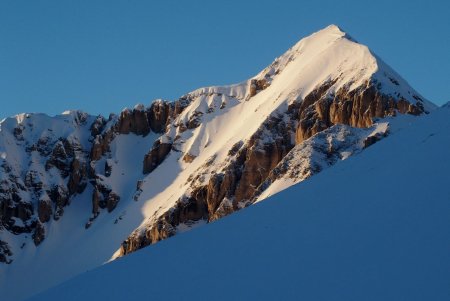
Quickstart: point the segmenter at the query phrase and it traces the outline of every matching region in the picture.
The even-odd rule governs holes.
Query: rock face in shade
[[[41,114],[23,114],[3,120],[0,124],[0,263],[25,264],[14,256],[32,248],[40,248],[47,243],[55,247],[47,249],[50,257],[58,253],[58,245],[65,243],[55,234],[70,211],[69,219],[73,224],[78,252],[66,256],[73,258],[93,251],[84,241],[97,241],[103,254],[93,256],[99,265],[113,257],[122,256],[196,226],[216,220],[261,200],[289,186],[304,180],[375,143],[390,133],[389,120],[400,114],[419,115],[429,113],[435,106],[422,97],[385,63],[337,27],[330,26],[302,40],[253,78],[231,86],[201,88],[185,95],[173,102],[157,100],[147,106],[139,105],[108,117],[90,115],[76,110],[52,117]],[[36,268],[44,264],[37,259]],[[81,271],[74,268],[71,275]],[[45,284],[40,278],[36,283]]]
[[[0,230],[8,231],[14,234],[25,233],[32,234],[33,242],[38,246],[45,238],[45,226],[52,218],[56,221],[62,217],[72,198],[83,193],[90,182],[94,188],[92,194],[92,216],[87,215],[89,227],[102,209],[112,212],[120,200],[120,196],[108,185],[103,185],[103,177],[111,173],[110,161],[105,161],[104,173],[99,173],[96,165],[106,156],[110,156],[111,144],[117,136],[133,134],[146,137],[152,130],[161,132],[172,118],[181,112],[186,105],[185,99],[174,102],[157,101],[146,108],[140,104],[132,110],[124,109],[119,116],[112,114],[107,121],[103,116],[94,117],[78,111],[68,112],[63,115],[52,117],[40,114],[22,114],[2,122],[3,143],[8,144],[16,143],[25,157],[33,158],[28,165],[21,168],[10,166],[9,160],[3,159],[1,167],[2,185],[0,191],[1,225]],[[170,150],[164,149],[164,143],[158,156],[152,164],[156,167]],[[38,140],[26,139],[27,135],[38,129]],[[25,171],[25,177],[19,176]]]
[[[163,143],[158,140],[157,140],[150,151],[147,155],[145,155],[143,162],[143,174],[147,174],[153,171],[157,166],[163,162],[165,158],[169,153],[171,149],[172,145],[171,143]]]

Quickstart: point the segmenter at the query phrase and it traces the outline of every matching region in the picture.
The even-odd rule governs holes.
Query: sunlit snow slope
[[[450,195],[448,150],[450,146],[450,105],[420,118],[412,124],[406,119],[398,124],[396,133],[363,152],[308,180],[289,188],[266,201],[204,227],[183,234],[81,275],[32,299],[37,300],[125,300],[133,299],[198,300],[286,300],[449,300],[450,296]]]

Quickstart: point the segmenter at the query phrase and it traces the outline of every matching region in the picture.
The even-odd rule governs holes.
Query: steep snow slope
[[[0,290],[5,298],[19,300],[105,262],[194,227],[215,220],[274,194],[348,157],[393,131],[389,117],[405,114],[419,115],[432,110],[435,106],[423,98],[399,76],[364,46],[356,42],[336,26],[330,26],[302,40],[253,78],[237,85],[203,88],[187,94],[174,102],[154,101],[150,107],[139,105],[106,119],[73,112],[55,118],[55,123],[41,123],[39,115],[30,115],[30,120],[36,119],[37,126],[32,122],[6,120],[1,123],[0,142],[2,187],[0,197],[2,224],[0,228],[0,261],[12,261],[10,265],[0,264]],[[82,142],[78,152],[69,152],[77,143],[66,143],[72,135]],[[58,128],[55,139],[42,139],[53,126]],[[21,136],[34,127],[37,140]],[[75,183],[72,193],[65,193],[71,183]],[[46,190],[51,191],[48,198],[40,198]],[[70,120],[83,116],[81,124]],[[35,156],[34,160],[23,159],[29,154]],[[32,174],[28,185],[26,180],[29,170]],[[12,254],[4,247],[6,241]],[[71,124],[66,132],[64,124]]]
[[[396,133],[356,156],[342,162],[310,179],[283,191],[268,200],[212,224],[178,236],[81,275],[30,300],[88,300],[159,299],[178,300],[205,299],[224,300],[237,299],[377,300],[448,300],[450,296],[450,218],[450,196],[448,150],[450,146],[450,107],[445,107],[411,124],[408,120],[398,125]]]

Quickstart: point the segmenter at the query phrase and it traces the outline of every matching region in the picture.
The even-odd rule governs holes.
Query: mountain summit
[[[1,288],[8,298],[20,299],[45,289],[86,270],[197,226],[216,220],[298,183],[366,148],[392,132],[391,123],[398,114],[419,115],[430,112],[436,107],[411,88],[401,77],[363,45],[359,44],[336,26],[332,25],[303,39],[254,77],[239,84],[201,88],[185,95],[173,102],[156,100],[147,107],[140,104],[131,109],[124,109],[119,115],[111,114],[108,118],[72,111],[53,117],[42,114],[22,114],[3,120],[0,124],[0,258]]]

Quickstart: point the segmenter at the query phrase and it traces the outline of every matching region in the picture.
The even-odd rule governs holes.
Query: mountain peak
[[[308,41],[308,43],[312,43],[313,40],[315,42],[313,43],[322,44],[326,44],[331,43],[342,38],[346,38],[352,41],[357,42],[353,39],[349,36],[343,29],[338,26],[334,24],[332,24],[328,26],[313,33],[308,36],[301,39],[293,48],[294,48],[303,41],[303,42]]]
[[[331,25],[300,41],[257,75],[239,84],[201,88],[185,95],[173,102],[158,100],[147,106],[140,104],[108,118],[88,115],[80,111],[70,111],[53,117],[42,114],[23,114],[0,122],[0,263],[11,264],[10,273],[0,284],[0,291],[6,291],[6,298],[33,293],[115,257],[125,255],[196,226],[213,221],[265,198],[308,178],[374,143],[389,134],[388,121],[381,119],[399,114],[421,115],[433,107],[388,66],[365,46],[354,41],[336,25]],[[66,258],[76,263],[68,265]]]
[[[299,97],[304,98],[312,91],[327,82],[333,82],[333,86],[330,92],[335,92],[343,88],[350,91],[370,85],[376,84],[379,91],[396,99],[404,99],[409,102],[415,104],[420,101],[427,112],[437,107],[428,101],[412,88],[404,79],[377,56],[366,46],[358,42],[336,25],[332,24],[302,39],[285,53],[279,57],[268,67],[258,74],[255,78],[260,79],[265,78],[275,82],[278,77],[283,84],[291,83],[290,87],[284,86],[283,91],[301,91]]]
[[[319,31],[319,32],[323,32],[325,34],[331,35],[337,37],[345,38],[356,43],[359,43],[355,39],[339,26],[334,24],[332,24],[328,26]]]
[[[322,31],[330,33],[339,34],[346,34],[344,30],[337,25],[333,24],[331,24],[321,30]]]

